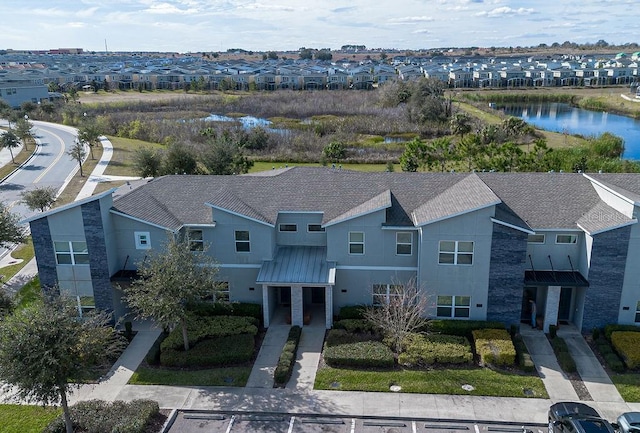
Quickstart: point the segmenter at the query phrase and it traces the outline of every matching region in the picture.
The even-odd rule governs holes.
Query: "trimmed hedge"
[[[187,318],[187,326],[188,338],[191,345],[194,345],[203,340],[215,337],[220,337],[243,334],[250,334],[254,336],[258,333],[257,322],[255,318],[243,316],[221,316],[205,317],[195,316]],[[182,328],[178,325],[167,337],[161,344],[161,351],[170,350],[180,350],[184,347],[182,332]]]
[[[559,364],[563,371],[567,373],[573,373],[577,371],[577,368],[575,362],[570,353],[567,345],[563,338],[557,337],[550,340],[551,344]]]
[[[91,400],[78,403],[70,407],[70,415],[75,431],[80,431],[88,433],[145,433],[148,425],[153,418],[159,414],[159,406],[157,402],[150,400],[134,400],[130,402],[117,401],[109,402],[98,400]],[[44,433],[66,433],[66,431],[62,413],[45,428]]]
[[[413,333],[409,335],[403,340],[402,345],[403,352],[398,356],[398,363],[402,365],[413,366],[425,366],[437,363],[454,364],[472,363],[473,359],[473,355],[470,344],[466,337],[449,335],[426,335]]]
[[[640,332],[620,331],[615,331],[611,333],[611,342],[613,347],[623,360],[628,369],[637,369],[640,365]]]
[[[472,331],[473,339],[475,345],[476,353],[479,355],[481,364],[486,365],[515,365],[516,351],[510,336],[506,329],[478,329]]]
[[[615,372],[620,373],[625,372],[625,366],[623,362],[619,357],[614,351],[611,346],[609,342],[606,338],[600,337],[602,338],[594,339],[594,342],[599,352],[603,358],[608,368]]]
[[[456,335],[466,337],[470,339],[472,338],[472,333],[474,330],[485,329],[506,329],[502,322],[481,321],[445,320],[437,319],[437,320],[429,320],[426,326],[428,331],[431,333],[437,333],[451,335]]]
[[[636,332],[640,332],[640,327],[633,325],[623,325],[612,324],[604,326],[604,333],[607,340],[611,341],[611,336],[613,332],[620,331]]]
[[[343,329],[332,329],[327,332],[327,335],[325,341],[325,345],[328,347],[365,341],[378,341],[380,337],[376,334],[358,333],[351,333]]]
[[[292,326],[290,329],[287,340],[284,345],[278,363],[274,372],[274,382],[276,386],[284,386],[288,381],[292,373],[297,354],[297,351],[301,335],[301,328],[298,326]]]
[[[354,333],[371,333],[375,330],[373,325],[368,321],[364,319],[341,319],[343,320],[336,321],[333,326],[334,329],[343,329],[349,332]]]
[[[198,343],[188,351],[171,349],[162,350],[160,356],[160,365],[167,367],[218,367],[245,363],[250,361],[253,355],[255,346],[255,339],[254,335],[248,334],[240,334],[203,340]]]
[[[393,353],[389,347],[380,342],[374,341],[365,341],[348,344],[326,347],[324,351],[324,359],[330,366],[339,367],[355,367],[378,368],[390,368],[394,366],[394,357]]]
[[[190,303],[188,308],[191,313],[198,316],[241,316],[252,317],[261,322],[262,318],[262,308],[261,304],[235,302],[231,303],[224,303],[220,302],[216,303],[206,302]]]
[[[364,319],[364,313],[367,307],[359,306],[345,306],[341,308],[338,316],[338,320],[353,319]]]
[[[513,338],[514,346],[516,350],[516,353],[518,364],[523,371],[528,372],[535,372],[535,365],[521,335],[518,334]]]

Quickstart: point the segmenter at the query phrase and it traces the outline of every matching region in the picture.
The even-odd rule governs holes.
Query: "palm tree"
[[[16,135],[20,138],[24,146],[25,150],[28,150],[27,144],[29,140],[34,138],[33,129],[33,124],[29,121],[27,117],[23,118],[19,118],[16,122],[15,127],[15,131]]]
[[[13,148],[19,147],[20,142],[18,136],[12,131],[14,130],[9,130],[3,134],[0,138],[0,148],[5,148],[9,149],[11,155],[12,161],[15,165],[15,161],[13,153]]]

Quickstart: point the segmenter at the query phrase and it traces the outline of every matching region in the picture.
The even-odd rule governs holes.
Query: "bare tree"
[[[71,158],[79,163],[80,171],[80,176],[83,177],[82,163],[87,153],[84,144],[77,139],[74,144],[69,151],[66,152]]]
[[[429,299],[426,293],[418,287],[416,278],[412,278],[407,281],[389,285],[387,293],[379,295],[382,299],[381,305],[365,307],[364,318],[381,330],[386,340],[390,342],[392,349],[397,355],[400,351],[402,341],[409,334],[420,328],[424,323],[429,303]]]

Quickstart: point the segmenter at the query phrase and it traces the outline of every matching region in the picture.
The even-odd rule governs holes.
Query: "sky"
[[[277,51],[296,50],[302,47],[337,49],[346,44],[364,45],[368,48],[401,49],[415,50],[424,48],[536,46],[541,43],[550,45],[555,42],[594,43],[602,39],[613,45],[640,41],[638,0],[304,0],[0,0],[0,49],[44,49],[76,47],[91,51],[105,51],[105,43],[109,51],[134,51],[213,52],[236,48],[257,51]]]

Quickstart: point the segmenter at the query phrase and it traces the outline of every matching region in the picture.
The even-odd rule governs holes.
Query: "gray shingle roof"
[[[603,202],[599,202],[591,209],[586,213],[577,221],[577,225],[590,234],[595,234],[631,223],[633,220],[612,208]]]

